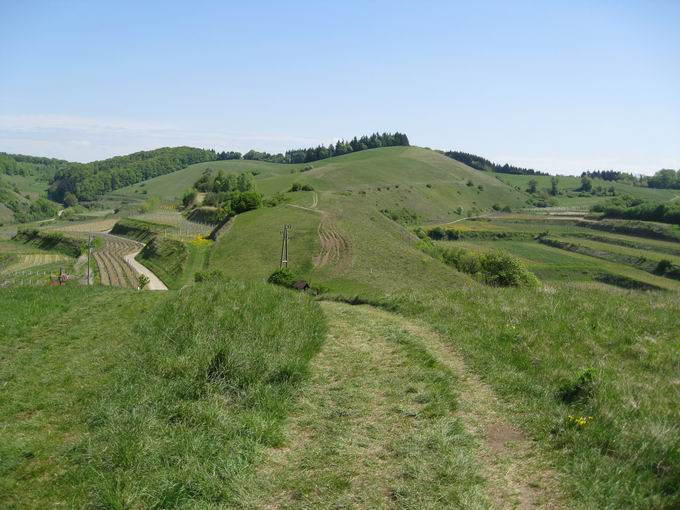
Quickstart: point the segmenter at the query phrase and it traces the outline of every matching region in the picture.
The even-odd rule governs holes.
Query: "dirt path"
[[[125,261],[133,268],[136,273],[145,275],[150,279],[146,289],[151,290],[168,290],[167,286],[150,270],[140,263],[135,260],[136,255],[142,251],[140,250],[124,256]]]
[[[299,404],[291,417],[286,433],[285,447],[269,451],[252,483],[244,483],[242,508],[371,508],[560,508],[554,474],[542,464],[532,443],[508,422],[500,404],[491,391],[472,374],[448,344],[427,328],[398,316],[369,307],[330,303],[322,303],[330,324],[330,333],[324,348],[314,361],[310,380],[302,390]]]
[[[318,232],[321,248],[320,253],[314,258],[314,267],[321,268],[331,264],[335,264],[334,272],[338,272],[345,268],[351,259],[349,252],[350,245],[348,241],[339,231],[336,226],[325,214],[318,226]]]

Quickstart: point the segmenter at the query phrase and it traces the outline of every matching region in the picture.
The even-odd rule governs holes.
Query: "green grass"
[[[0,432],[0,505],[4,508],[52,508],[56,506],[122,508],[173,508],[191,506],[233,506],[237,482],[246,472],[262,447],[277,445],[294,387],[305,377],[308,361],[321,345],[326,324],[318,306],[304,296],[265,285],[220,282],[200,285],[174,294],[103,289],[69,288],[0,290],[0,307],[11,312],[0,317],[3,392],[0,396],[0,414],[7,420]]]
[[[541,290],[466,288],[453,292],[425,295],[412,294],[391,300],[391,304],[403,313],[426,320],[463,353],[469,365],[513,407],[515,421],[548,451],[565,474],[564,481],[576,506],[587,508],[610,508],[671,509],[680,505],[680,457],[677,371],[680,349],[676,333],[680,328],[680,301],[676,293],[659,298],[656,294],[606,290],[600,287],[562,286]],[[584,388],[582,398],[569,403],[560,398],[561,389],[574,384],[582,371],[592,367],[594,376],[592,388]],[[583,428],[569,425],[568,415],[593,417],[592,423]]]
[[[587,196],[581,197],[576,190],[581,186],[581,177],[569,176],[558,176],[558,187],[561,194],[555,197],[558,206],[567,207],[588,208],[597,203],[605,201],[609,197]],[[639,187],[624,183],[606,181],[599,179],[592,179],[593,187],[602,186],[605,190],[613,186],[618,194],[628,194],[646,200],[664,202],[675,199],[680,193],[676,190]],[[500,180],[514,186],[518,187],[522,190],[526,190],[530,180],[535,179],[538,183],[538,191],[549,190],[551,185],[551,176],[512,175],[508,174],[492,174],[497,176]]]
[[[333,334],[312,364],[311,378],[301,389],[300,402],[296,405],[288,424],[284,449],[272,449],[259,468],[241,487],[241,508],[453,508],[466,502],[468,507],[485,508],[490,506],[477,457],[477,444],[458,414],[458,378],[423,346],[424,337],[405,330],[404,319],[364,307],[354,307],[337,303],[324,303],[323,308],[328,317]]]
[[[153,304],[161,296],[155,293],[142,293],[101,291],[79,287],[0,289],[0,360],[0,380],[3,390],[0,394],[0,413],[3,423],[0,433],[0,508],[51,508],[60,505],[85,508],[93,478],[74,474],[73,468],[86,464],[81,445],[86,443],[91,407],[95,405],[106,384],[111,382],[111,369],[136,340],[131,330],[133,324],[142,320]]]
[[[137,260],[153,271],[170,289],[179,289],[186,285],[192,284],[194,280],[194,274],[205,269],[208,255],[213,246],[213,242],[205,240],[185,242],[159,237],[152,239],[137,257]]]
[[[2,179],[14,185],[15,183],[22,196],[27,194],[31,196],[31,199],[35,199],[41,196],[46,197],[49,184],[48,180],[31,174],[25,176],[19,175],[6,175],[2,174]]]
[[[251,280],[265,280],[279,265],[281,250],[281,233],[285,224],[292,225],[289,253],[290,267],[296,272],[303,275],[309,275],[313,267],[313,257],[318,253],[319,247],[317,232],[320,214],[287,206],[279,206],[274,208],[264,208],[238,215],[230,231],[218,240],[209,255],[209,268],[222,270],[227,276]]]
[[[170,201],[179,200],[185,191],[192,188],[194,184],[201,176],[206,169],[210,169],[216,174],[220,169],[226,174],[232,173],[253,172],[259,173],[258,178],[284,173],[288,173],[292,170],[301,168],[306,165],[286,165],[255,161],[235,160],[217,161],[196,164],[175,172],[161,176],[130,186],[121,188],[110,194],[110,196],[119,198],[128,197],[140,199],[144,199],[148,196],[157,196],[164,200]]]

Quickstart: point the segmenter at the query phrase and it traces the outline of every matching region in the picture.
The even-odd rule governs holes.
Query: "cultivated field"
[[[199,236],[208,236],[213,229],[214,225],[187,220],[183,215],[176,211],[159,210],[132,216],[131,218],[161,225],[165,225],[169,227],[162,235],[169,238],[179,240],[189,240],[194,239]]]
[[[93,255],[97,266],[100,282],[102,285],[126,288],[137,288],[137,272],[125,261],[125,256],[141,250],[142,244],[122,238],[106,235],[101,235],[97,238],[101,240],[102,246],[94,251]]]

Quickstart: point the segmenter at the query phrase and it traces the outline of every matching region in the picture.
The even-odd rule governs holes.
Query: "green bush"
[[[291,288],[298,279],[293,271],[288,268],[283,267],[277,270],[272,273],[269,277],[267,281],[272,284]]]
[[[485,283],[495,286],[510,287],[528,287],[537,286],[539,282],[535,275],[522,266],[520,262],[512,256],[502,253],[489,253],[481,255],[480,259],[481,273]]]
[[[199,271],[194,274],[194,280],[196,283],[200,283],[214,281],[224,281],[225,277],[224,273],[218,269],[213,270]]]

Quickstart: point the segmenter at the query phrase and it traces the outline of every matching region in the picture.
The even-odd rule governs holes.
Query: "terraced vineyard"
[[[50,226],[45,230],[73,233],[90,233],[105,232],[111,230],[117,221],[117,219],[106,219],[87,222]]]
[[[133,241],[113,236],[103,234],[96,237],[102,240],[102,246],[94,252],[94,258],[98,268],[100,283],[106,286],[111,286],[127,288],[137,288],[137,273],[126,261],[125,256],[139,251],[142,245]]]
[[[600,229],[601,223],[596,221],[569,221],[559,218],[542,216],[526,217],[516,214],[493,216],[442,226],[454,231],[454,235],[447,235],[449,240],[436,241],[444,246],[455,246],[471,251],[500,251],[510,253],[521,260],[544,281],[598,281],[620,286],[644,289],[680,290],[676,269],[680,264],[680,243],[637,236],[632,234],[611,233]],[[667,265],[666,271],[661,271],[662,262]]]
[[[43,266],[60,262],[68,259],[67,255],[57,254],[24,254],[18,256],[19,260],[8,266],[1,272],[7,275],[17,273],[28,270],[32,268]]]
[[[213,230],[214,225],[204,223],[200,223],[188,220],[178,212],[166,210],[160,210],[152,212],[144,213],[130,218],[172,227],[162,234],[169,238],[183,241],[193,239],[199,236],[207,236]]]

